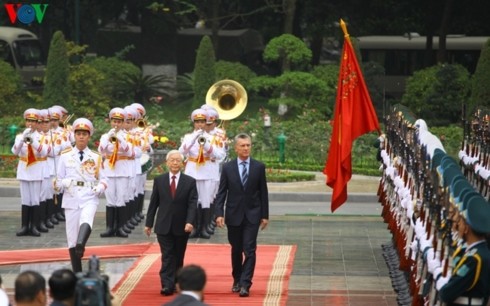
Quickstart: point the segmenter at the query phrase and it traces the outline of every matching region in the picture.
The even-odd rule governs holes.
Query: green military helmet
[[[463,190],[464,192],[467,188],[469,190],[473,190],[473,186],[469,182],[464,176],[458,176],[452,179],[454,180],[451,183],[450,189],[455,201],[455,202],[460,200],[458,199],[462,196]]]
[[[465,219],[467,224],[475,231],[483,234],[490,233],[490,204],[481,196],[474,196],[469,199],[466,208],[462,213]]]
[[[444,169],[451,166],[451,165],[455,165],[458,166],[458,164],[454,158],[448,155],[446,155],[441,159],[440,166],[444,168]]]
[[[462,197],[460,197],[459,207],[458,205],[458,207],[460,212],[461,212],[465,211],[469,202],[471,198],[476,197],[481,197],[481,193],[480,195],[476,190],[472,189],[465,193],[464,193]]]
[[[451,165],[446,168],[442,170],[442,182],[441,186],[444,187],[448,187],[453,179],[457,176],[464,176],[457,165]]]
[[[454,199],[456,196],[455,188],[458,183],[459,182],[463,182],[464,185],[460,186],[462,187],[466,184],[464,182],[467,182],[466,178],[463,175],[459,176],[460,175],[456,176],[451,180],[450,186],[449,184],[450,198],[450,202],[454,204],[455,203]],[[469,185],[469,182],[468,183]]]
[[[444,151],[438,148],[437,147],[434,151],[434,152],[431,159],[431,169],[436,169],[440,164],[443,157],[447,155]]]

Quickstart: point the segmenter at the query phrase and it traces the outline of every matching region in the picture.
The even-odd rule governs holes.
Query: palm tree
[[[160,96],[169,97],[173,96],[173,93],[175,89],[175,81],[173,78],[162,75],[145,75],[141,74],[137,75],[131,74],[126,74],[122,77],[121,81],[125,87],[129,88],[133,94],[133,100],[138,102],[144,104],[149,101],[153,97]]]

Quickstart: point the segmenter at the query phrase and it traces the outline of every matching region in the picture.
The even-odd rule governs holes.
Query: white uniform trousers
[[[108,186],[105,191],[105,195],[107,202],[107,206],[112,207],[125,207],[125,201],[127,193],[128,193],[129,177],[108,177]]]
[[[40,202],[40,196],[41,190],[42,180],[36,181],[30,181],[20,180],[20,185],[21,203],[22,205],[31,206],[38,206]]]
[[[66,232],[68,248],[72,248],[76,246],[79,230],[81,224],[86,223],[92,228],[94,218],[97,208],[97,204],[93,203],[89,203],[84,206],[76,209],[70,208],[65,208],[65,216],[66,220],[65,222],[66,228]]]
[[[210,208],[210,204],[213,200],[214,199],[214,195],[213,193],[215,181],[211,180],[196,180],[199,202],[201,203],[201,207],[204,208]]]
[[[45,201],[45,200],[53,198],[54,191],[53,188],[53,180],[54,176],[52,177],[46,178],[42,181],[41,188],[41,192],[40,201]]]

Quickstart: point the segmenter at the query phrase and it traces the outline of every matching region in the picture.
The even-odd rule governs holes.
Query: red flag
[[[331,204],[331,211],[333,212],[347,200],[347,183],[351,178],[352,173],[351,160],[352,143],[358,137],[368,132],[375,130],[379,130],[379,123],[374,109],[360,68],[344,22],[341,19],[341,25],[344,32],[344,43],[339,73],[338,86],[333,126],[333,130],[329,152],[326,164],[323,172],[327,177],[326,184],[333,189]]]

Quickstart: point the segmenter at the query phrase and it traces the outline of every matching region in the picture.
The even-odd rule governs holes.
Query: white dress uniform
[[[80,162],[80,153],[75,147],[62,152],[58,164],[58,179],[63,187],[64,194],[62,206],[65,210],[67,242],[69,248],[75,247],[79,228],[81,224],[86,223],[92,227],[94,218],[99,202],[99,196],[94,192],[94,188],[101,184],[105,187],[107,186],[107,180],[103,175],[103,171],[99,171],[102,165],[102,158],[100,154],[87,148],[83,149],[83,158]]]

